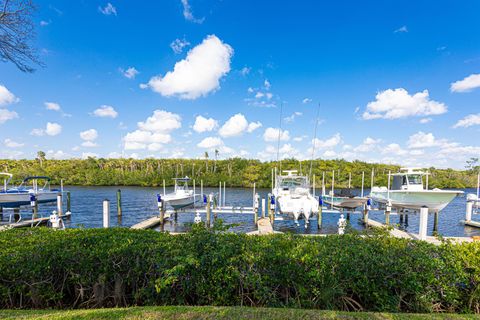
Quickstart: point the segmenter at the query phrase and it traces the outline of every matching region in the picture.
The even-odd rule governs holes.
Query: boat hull
[[[286,214],[293,215],[297,220],[301,213],[308,219],[312,214],[317,213],[319,208],[317,200],[312,197],[306,197],[306,196],[295,198],[283,196],[279,196],[276,200],[278,212],[281,214]]]
[[[27,192],[9,193],[2,192],[0,195],[0,207],[9,208],[17,208],[21,206],[30,205],[30,198],[31,194]],[[57,199],[58,192],[52,192],[42,192],[35,195],[38,203],[46,203],[55,202]]]
[[[371,192],[370,197],[375,201],[379,203],[386,204],[390,203],[392,207],[406,209],[419,210],[426,205],[430,212],[437,212],[443,209],[459,194],[464,193],[461,191],[437,190],[409,191],[401,191],[393,190],[389,192],[381,191]]]
[[[176,210],[188,207],[193,205],[195,201],[193,194],[192,196],[186,196],[181,198],[177,197],[175,198],[168,198],[170,197],[166,196],[164,201]]]
[[[322,198],[323,202],[329,205],[333,205],[334,207],[353,210],[353,209],[364,206],[364,205],[368,200],[367,198],[355,197],[340,197],[336,196],[330,197],[332,196],[324,195],[326,196],[322,196]]]

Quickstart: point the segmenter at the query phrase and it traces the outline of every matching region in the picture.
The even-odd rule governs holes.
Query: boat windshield
[[[307,182],[305,177],[290,177],[286,178],[283,178],[280,182],[280,186],[283,188],[290,188],[303,187],[307,187]]]
[[[422,176],[420,175],[408,175],[408,181],[410,185],[422,185]]]

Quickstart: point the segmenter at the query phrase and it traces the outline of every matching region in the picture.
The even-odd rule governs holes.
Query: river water
[[[104,199],[110,200],[110,226],[129,227],[158,213],[156,198],[156,194],[164,192],[161,188],[139,187],[91,187],[69,186],[64,189],[71,192],[71,205],[72,217],[65,221],[68,228],[97,228],[102,227],[102,203]],[[439,214],[438,233],[444,236],[467,236],[480,235],[480,228],[467,227],[459,222],[465,218],[465,210],[466,202],[465,195],[459,195]],[[286,218],[282,221],[276,220],[273,228],[278,231],[307,234],[325,233],[330,234],[337,232],[338,213],[324,213],[322,229],[318,231],[316,227],[316,221],[312,220],[305,230],[304,222],[300,220],[300,226],[296,226],[292,219]],[[234,224],[231,230],[238,232],[247,232],[256,230],[252,214],[219,214],[218,218],[222,219],[226,224]],[[252,189],[236,188],[226,188],[226,206],[252,206]],[[188,231],[195,216],[194,212],[179,212],[176,222],[173,218],[165,222],[164,231],[181,232]],[[399,227],[413,233],[418,233],[418,214],[410,214],[407,225],[399,225]],[[361,214],[350,214],[350,224],[352,228],[362,230],[363,226],[360,222]],[[119,188],[122,192],[122,205],[123,213],[121,218],[117,218],[116,197],[116,192]],[[55,209],[55,204],[40,205],[40,213],[45,216]],[[371,211],[368,218],[381,222],[385,221],[384,213]],[[433,229],[433,215],[429,215],[428,231],[431,236]],[[399,223],[399,215],[390,215],[390,223],[394,225]],[[10,212],[5,210],[1,223],[8,222]],[[29,215],[28,207],[21,210],[23,219],[27,219]],[[262,197],[267,197],[268,189],[257,190]],[[218,188],[205,188],[204,193],[218,192]],[[474,193],[475,189],[464,189],[465,193]],[[480,216],[473,215],[473,219],[480,222]],[[64,200],[64,212],[67,207]],[[167,188],[167,193],[172,189]],[[205,221],[204,215],[201,221]],[[364,193],[368,195],[368,190]]]

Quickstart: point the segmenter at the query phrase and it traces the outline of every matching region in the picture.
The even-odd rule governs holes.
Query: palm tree
[[[45,152],[41,151],[38,151],[37,154],[37,159],[39,160],[40,164],[40,165],[43,169],[43,162],[46,158],[46,156]]]
[[[216,172],[216,168],[217,160],[219,154],[219,150],[217,149],[215,149],[215,157],[214,168],[214,172]]]
[[[207,151],[205,151],[204,155],[206,162],[206,172],[208,172],[208,161],[209,155]]]

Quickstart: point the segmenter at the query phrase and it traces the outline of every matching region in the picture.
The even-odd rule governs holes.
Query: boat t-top
[[[277,206],[276,209],[281,214],[293,215],[296,224],[298,224],[298,220],[302,215],[305,220],[305,227],[307,227],[309,219],[312,215],[318,213],[319,209],[319,204],[315,197],[310,192],[310,187],[309,180],[307,176],[298,175],[297,170],[285,170],[283,175],[276,175],[275,178],[274,188],[272,192],[275,197]]]
[[[164,201],[175,209],[175,210],[184,208],[193,205],[195,201],[195,195],[193,190],[189,190],[188,185],[190,178],[187,176],[183,178],[174,178],[173,180],[175,181],[174,190],[172,193],[169,193],[164,196]]]
[[[428,177],[429,173],[422,171],[418,168],[401,168],[399,173],[391,174],[393,181],[390,188],[390,173],[389,176],[389,187],[373,187],[370,194],[370,198],[378,203],[393,207],[393,208],[419,210],[426,205],[430,212],[437,212],[443,209],[458,195],[463,193],[463,191],[457,190],[428,189]],[[424,188],[423,179],[425,175],[426,181]]]
[[[3,188],[0,192],[0,207],[9,208],[17,208],[24,205],[30,205],[31,195],[35,195],[37,203],[44,203],[55,202],[58,194],[61,190],[50,188],[50,177],[44,176],[29,176],[24,179],[21,184],[15,187],[8,187],[13,177],[13,174],[1,172],[0,176],[5,176]],[[44,181],[43,184],[39,184],[39,181]]]

